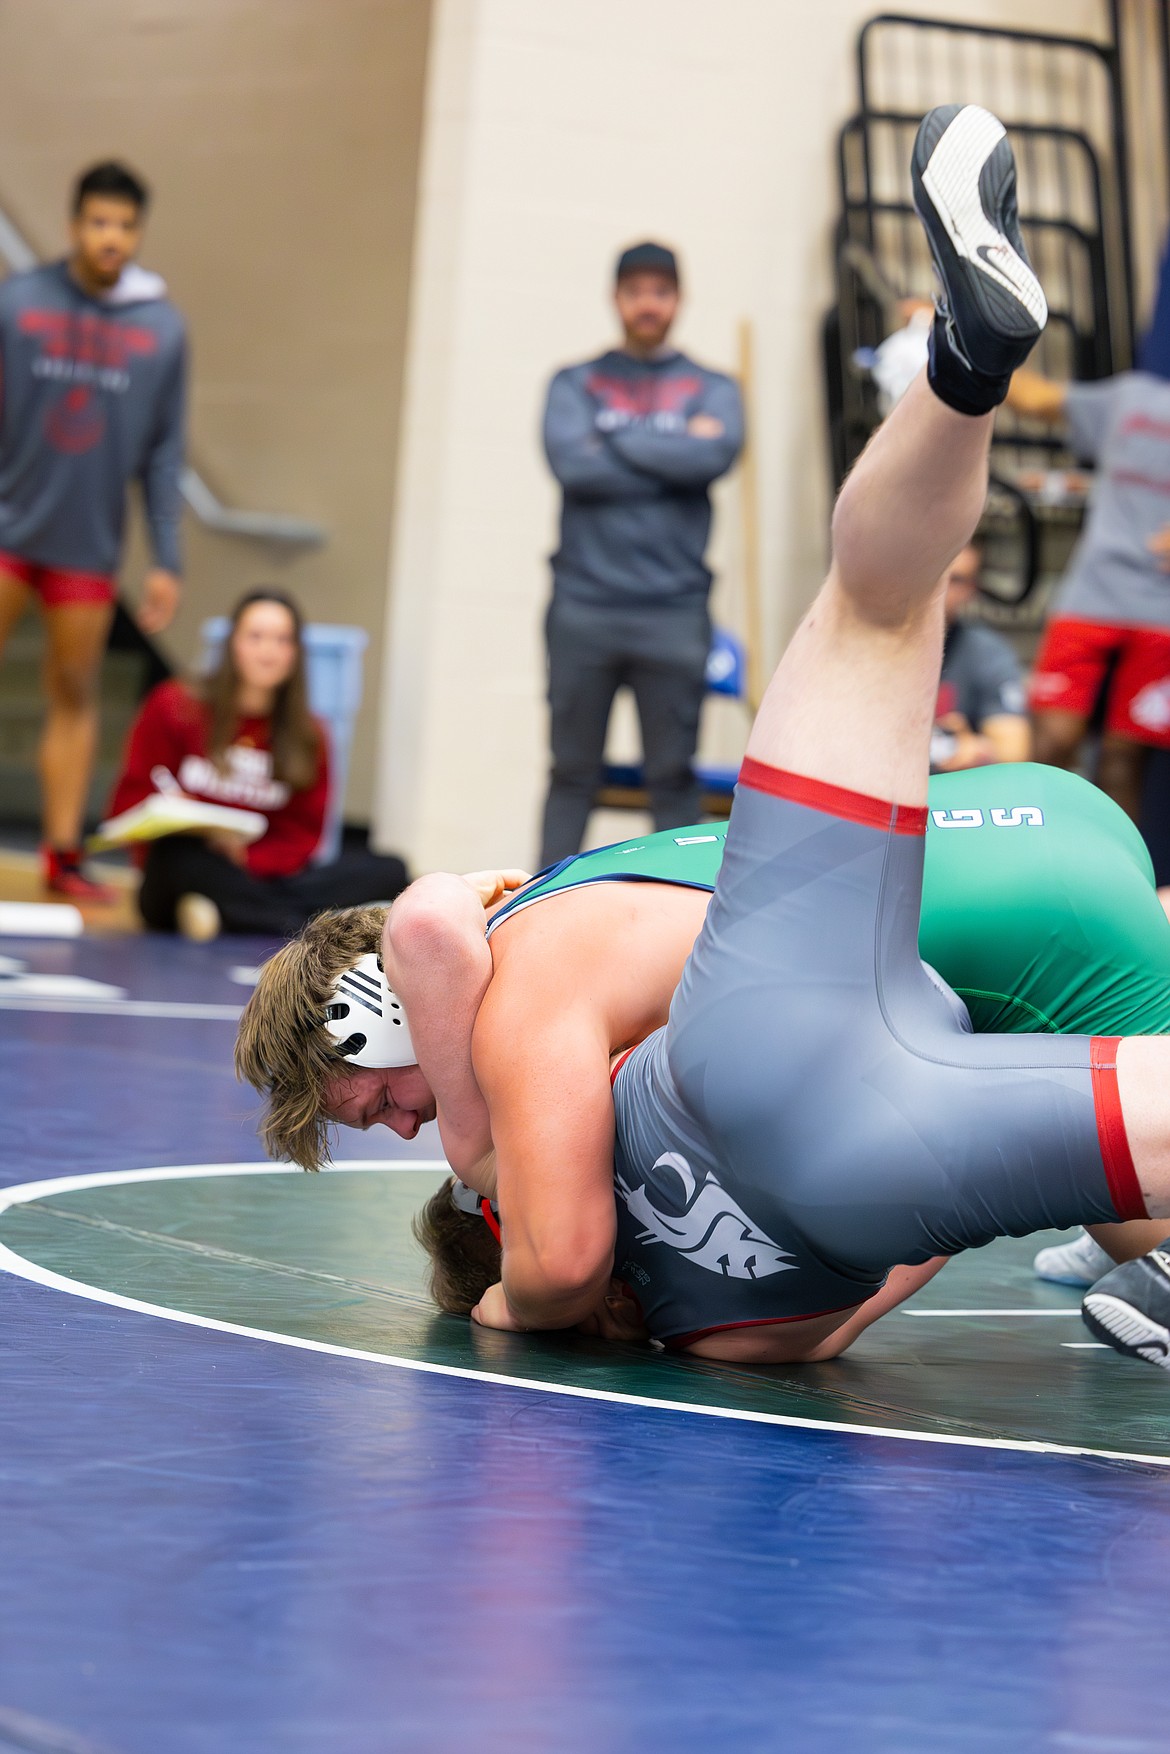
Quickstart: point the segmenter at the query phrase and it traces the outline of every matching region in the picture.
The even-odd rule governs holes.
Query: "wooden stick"
[[[747,663],[747,703],[753,715],[758,710],[764,691],[762,610],[760,584],[757,457],[755,441],[755,396],[754,333],[751,319],[740,319],[737,334],[737,370],[744,407],[747,438],[740,460],[740,497],[744,567],[745,639]]]

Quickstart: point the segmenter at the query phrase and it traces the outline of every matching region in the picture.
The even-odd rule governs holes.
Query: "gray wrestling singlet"
[[[1146,1215],[1120,1118],[1112,1037],[973,1035],[962,1003],[925,970],[917,950],[926,811],[906,809],[748,761],[744,765],[715,896],[671,1007],[670,1022],[627,1056],[615,1075],[618,1234],[614,1271],[636,1291],[652,1335],[680,1344],[718,1328],[805,1318],[857,1305],[878,1290],[890,1267],[983,1245],[996,1236]]]

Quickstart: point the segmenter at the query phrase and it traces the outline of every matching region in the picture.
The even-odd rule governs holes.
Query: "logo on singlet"
[[[710,1173],[700,1187],[687,1160],[677,1152],[666,1152],[657,1159],[649,1174],[659,1198],[674,1203],[682,1192],[682,1210],[663,1210],[653,1202],[645,1183],[634,1189],[619,1176],[615,1185],[633,1220],[643,1226],[637,1239],[642,1243],[660,1243],[673,1248],[701,1268],[724,1277],[754,1280],[797,1268],[793,1257],[760,1230]]]
[[[987,813],[977,807],[952,810],[932,809],[931,820],[934,826],[941,829],[981,828],[989,818],[991,825],[998,828],[1008,828],[1024,826],[1044,826],[1044,812],[1036,806],[1017,806],[1009,808],[994,807]]]

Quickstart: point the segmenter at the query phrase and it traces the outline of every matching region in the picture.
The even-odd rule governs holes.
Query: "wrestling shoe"
[[[1033,1263],[1034,1274],[1039,1278],[1054,1283],[1090,1288],[1115,1266],[1114,1261],[1087,1232],[1082,1230],[1078,1236],[1070,1242],[1038,1251]]]
[[[74,902],[110,905],[118,901],[118,890],[91,880],[82,870],[80,850],[62,850],[44,846],[41,851],[43,884],[48,891],[67,897]]]
[[[919,127],[911,160],[914,203],[926,232],[942,288],[931,331],[928,378],[937,395],[960,412],[973,415],[987,413],[1005,398],[1013,371],[1025,361],[1047,322],[1047,300],[1030,264],[1019,229],[1015,161],[1002,124],[986,110],[972,105],[947,105],[930,110]]]
[[[1115,1267],[1086,1294],[1082,1304],[1082,1318],[1092,1335],[1122,1353],[1170,1370],[1170,1241],[1144,1256]]]

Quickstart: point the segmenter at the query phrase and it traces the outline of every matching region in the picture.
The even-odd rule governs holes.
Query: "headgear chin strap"
[[[498,1206],[490,1197],[479,1194],[456,1177],[451,1188],[451,1200],[454,1207],[465,1214],[482,1216],[498,1243],[502,1243]]]
[[[352,968],[340,974],[325,1013],[324,1025],[328,1034],[335,1040],[339,1057],[352,1064],[368,1068],[396,1068],[417,1064],[417,1057],[404,1009],[398,996],[390,989],[376,955],[367,952]]]

